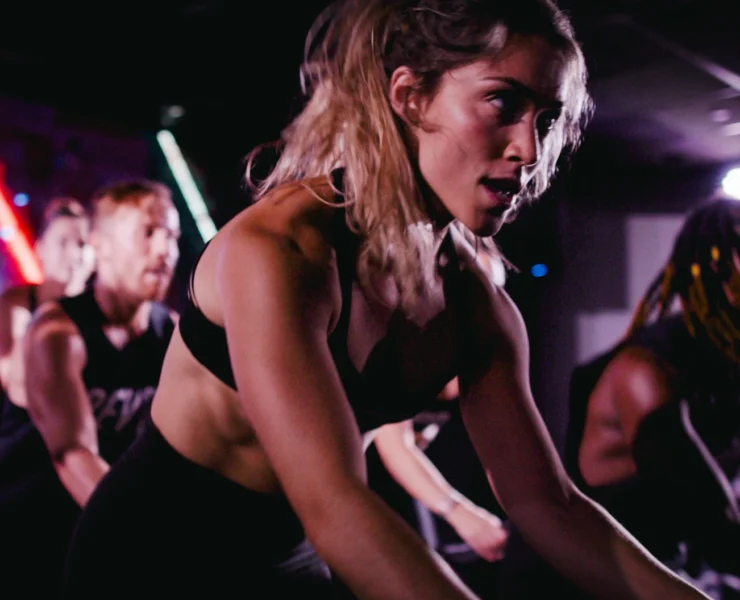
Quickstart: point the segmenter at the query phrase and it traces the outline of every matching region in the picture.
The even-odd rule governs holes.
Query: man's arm
[[[86,348],[78,330],[57,303],[51,303],[42,308],[29,327],[24,340],[23,349],[29,412],[44,440],[60,480],[80,506],[84,506],[96,486],[110,467],[98,454],[97,425],[82,377],[82,372],[86,362]]]
[[[650,353],[639,348],[627,348],[615,361],[612,389],[621,424],[628,442],[638,473],[653,495],[663,501],[667,511],[675,511],[679,529],[688,540],[699,541],[719,560],[726,555],[734,565],[735,549],[740,539],[740,507],[731,483],[704,439],[712,439],[712,433],[723,418],[731,418],[720,413],[712,414],[712,404],[693,398],[672,378],[668,367]],[[737,567],[729,564],[728,569],[737,572]]]

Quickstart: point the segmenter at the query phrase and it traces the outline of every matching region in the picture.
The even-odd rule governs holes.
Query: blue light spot
[[[546,265],[539,263],[541,264],[536,264],[531,267],[531,273],[533,277],[539,278],[543,277],[548,274],[548,269]]]
[[[16,206],[21,207],[27,206],[29,202],[29,198],[27,194],[23,193],[18,193],[13,197],[13,202]]]
[[[15,232],[15,228],[8,226],[4,226],[0,228],[0,239],[7,241],[13,238]]]

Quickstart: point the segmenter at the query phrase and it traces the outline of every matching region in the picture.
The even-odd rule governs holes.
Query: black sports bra
[[[336,210],[335,229],[335,247],[342,301],[342,306],[338,322],[328,339],[330,350],[350,404],[354,412],[361,431],[366,432],[387,423],[405,420],[434,405],[435,397],[404,398],[398,403],[399,396],[382,391],[382,383],[365,378],[357,371],[350,359],[347,345],[353,284],[355,280],[357,254],[361,239],[351,232],[347,224],[344,209],[339,206]],[[178,325],[182,339],[194,358],[225,384],[236,390],[236,385],[229,354],[226,334],[224,328],[210,321],[198,307],[193,290],[193,279],[199,258],[191,271],[188,295]]]
[[[179,322],[180,334],[185,344],[196,359],[227,386],[237,389],[229,356],[226,333],[224,328],[210,321],[198,307],[193,286],[195,269],[207,245],[197,259],[190,276],[187,298]],[[338,239],[337,259],[342,299],[342,308],[337,325],[330,337],[330,343],[340,344],[337,340],[342,339],[345,347],[351,307],[351,293],[354,274],[354,264],[359,241],[345,225],[339,233],[344,235]],[[338,208],[336,221],[344,221],[344,210]]]

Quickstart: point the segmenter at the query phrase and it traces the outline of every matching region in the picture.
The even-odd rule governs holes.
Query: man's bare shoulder
[[[33,342],[38,342],[49,336],[62,336],[79,337],[80,333],[78,328],[74,322],[69,316],[58,301],[50,301],[41,305],[34,314],[27,331],[27,336]]]
[[[595,396],[597,392],[601,395],[607,394],[621,405],[628,406],[642,414],[646,414],[671,400],[676,389],[676,380],[674,375],[665,363],[649,350],[638,345],[629,345],[624,348],[612,359],[604,370],[594,391]]]

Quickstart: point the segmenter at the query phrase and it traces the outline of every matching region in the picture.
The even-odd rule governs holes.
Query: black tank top
[[[678,396],[692,400],[692,422],[704,443],[728,476],[738,467],[737,458],[733,451],[740,420],[740,406],[737,387],[727,377],[727,368],[717,349],[705,342],[690,335],[681,314],[661,319],[642,328],[607,352],[587,363],[576,368],[571,379],[569,424],[566,439],[565,465],[575,483],[590,496],[605,507],[646,546],[660,558],[672,557],[680,538],[675,519],[683,520],[686,516],[677,516],[661,497],[654,494],[647,482],[637,475],[608,486],[590,487],[582,476],[578,462],[578,454],[584,431],[590,395],[604,370],[615,356],[625,347],[638,346],[647,350],[672,369]]]
[[[566,461],[569,468],[580,477],[577,462],[578,449],[584,432],[589,397],[605,368],[620,351],[629,346],[638,346],[649,351],[672,369],[680,392],[685,398],[702,398],[706,407],[714,412],[713,440],[705,440],[713,446],[727,444],[735,434],[738,411],[738,395],[740,391],[728,378],[726,364],[716,349],[707,342],[692,337],[686,326],[682,315],[676,314],[661,319],[638,330],[630,337],[596,358],[576,368],[571,378],[569,427],[566,442]],[[718,414],[727,415],[718,418]]]
[[[405,420],[436,404],[433,394],[405,398],[402,403],[398,403],[398,396],[390,395],[382,389],[382,383],[362,376],[356,369],[350,359],[347,345],[353,285],[356,279],[356,261],[361,239],[348,228],[344,209],[338,206],[333,224],[336,256],[342,300],[342,306],[338,323],[328,340],[331,353],[348,399],[362,433],[370,431],[384,424]],[[179,323],[181,337],[193,356],[206,368],[228,386],[236,389],[227,343],[225,330],[207,319],[198,306],[193,291],[193,276],[198,260],[191,271],[189,292]],[[446,268],[450,276],[445,279],[445,288],[454,288],[454,277],[459,271],[456,260],[450,260]],[[455,251],[449,234],[444,243],[447,253]],[[335,186],[341,190],[341,173],[334,176]]]
[[[116,348],[105,335],[102,328],[107,320],[95,300],[92,289],[72,298],[66,298],[60,301],[61,307],[78,328],[86,346],[87,362],[83,371],[83,378],[94,412],[98,427],[98,439],[101,456],[108,462],[113,462],[126,450],[141,430],[149,414],[150,407],[158,382],[165,355],[174,327],[168,308],[158,303],[152,304],[148,328],[143,334],[130,341],[121,349]]]
[[[153,303],[148,330],[119,350],[113,346],[101,329],[106,319],[94,298],[92,289],[78,296],[59,300],[61,307],[78,328],[85,344],[87,355],[87,362],[83,372],[83,378],[98,426],[99,455],[111,464],[128,448],[145,424],[159,377],[164,357],[174,326],[168,308],[159,304]],[[4,398],[2,423],[0,427],[0,499],[8,487],[22,486],[40,477],[55,476],[42,438],[26,411]]]

